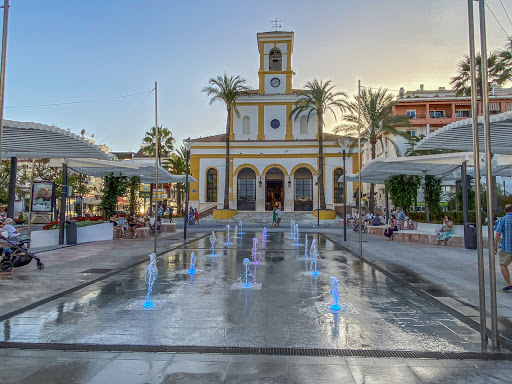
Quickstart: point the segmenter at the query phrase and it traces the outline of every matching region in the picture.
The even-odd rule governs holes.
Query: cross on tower
[[[275,19],[270,22],[273,24],[272,27],[273,29],[274,27],[276,32],[280,27],[281,29],[281,24],[280,26],[281,20],[278,20],[277,17]]]

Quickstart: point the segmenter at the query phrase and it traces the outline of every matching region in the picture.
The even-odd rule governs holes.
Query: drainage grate
[[[186,346],[152,345],[108,344],[81,344],[47,343],[0,342],[0,349],[48,350],[65,351],[106,352],[137,352],[170,353],[217,354],[246,355],[302,356],[308,356],[327,357],[332,356],[347,357],[400,358],[425,359],[456,360],[491,360],[512,361],[512,353],[461,352],[398,351],[388,350],[335,349],[290,348],[272,347],[229,347],[207,346]]]
[[[108,269],[92,268],[94,269],[89,269],[85,271],[79,272],[82,273],[99,274],[107,273],[112,271],[115,269]]]

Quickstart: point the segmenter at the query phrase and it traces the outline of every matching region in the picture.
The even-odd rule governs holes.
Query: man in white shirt
[[[13,220],[9,218],[7,218],[4,223],[2,230],[7,232],[7,237],[9,238],[13,238],[19,236],[19,233],[12,224],[13,224]]]
[[[280,227],[281,216],[281,212],[279,208],[277,208],[276,213],[277,220],[276,223],[276,227]]]

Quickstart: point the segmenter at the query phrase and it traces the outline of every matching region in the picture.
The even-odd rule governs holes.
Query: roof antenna
[[[282,22],[282,20],[278,20],[276,16],[276,18],[270,22],[274,25],[272,25],[272,28],[275,28],[275,32],[276,31],[280,28],[282,27],[280,23]]]

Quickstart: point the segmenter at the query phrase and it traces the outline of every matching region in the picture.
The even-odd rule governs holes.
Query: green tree
[[[133,176],[128,179],[127,184],[129,191],[129,203],[130,215],[133,216],[135,215],[138,207],[137,194],[140,188],[140,177],[134,176]]]
[[[186,148],[183,144],[171,157],[164,162],[164,167],[169,170],[170,173],[175,174],[186,174]],[[177,195],[177,201],[178,213],[181,208],[182,201],[185,188],[185,183],[176,183]]]
[[[102,191],[103,195],[102,200],[99,206],[105,211],[105,217],[109,218],[111,216],[115,213],[117,204],[117,198],[124,195],[126,193],[127,177],[116,177],[111,174],[104,178],[104,183]]]
[[[421,178],[417,176],[403,175],[396,175],[388,179],[385,183],[387,189],[390,197],[396,207],[402,207],[406,213],[412,205],[417,195],[417,191],[421,184]]]
[[[431,219],[435,220],[439,220],[442,216],[442,212],[440,204],[441,200],[442,190],[441,184],[442,184],[441,180],[434,176],[430,175],[426,175],[424,179],[424,195],[425,201],[428,206],[429,212]]]
[[[229,209],[229,183],[230,145],[230,135],[231,121],[233,117],[233,112],[236,116],[240,116],[237,106],[237,98],[241,93],[250,90],[246,85],[246,79],[242,78],[239,76],[227,76],[224,72],[224,75],[209,79],[208,83],[209,85],[203,88],[202,92],[206,93],[209,98],[210,96],[210,105],[218,101],[225,103],[227,113],[226,130],[226,158],[225,165],[226,169],[225,173],[224,190],[224,209]]]
[[[323,142],[323,131],[325,123],[324,116],[327,111],[330,111],[336,120],[336,111],[343,113],[347,108],[346,93],[334,91],[335,86],[331,84],[330,80],[325,82],[315,79],[305,84],[305,89],[298,97],[291,112],[290,117],[296,120],[301,116],[306,115],[308,122],[311,115],[316,114],[317,118],[318,149],[319,153],[319,171],[318,178],[320,193],[320,209],[326,209],[324,184],[323,180],[325,172],[324,165]]]
[[[410,142],[412,138],[409,134],[397,128],[409,126],[409,120],[407,116],[396,116],[393,112],[393,108],[396,103],[386,89],[379,88],[376,92],[371,89],[362,88],[360,96],[355,96],[355,101],[349,104],[350,113],[342,117],[343,124],[333,130],[337,133],[342,133],[352,137],[357,136],[358,130],[361,129],[361,142],[369,142],[370,146],[372,160],[376,158],[376,146],[379,141],[384,148],[384,140],[393,145],[400,157],[400,152],[395,142],[388,137],[391,135],[402,137]],[[374,212],[374,205],[375,185],[370,183],[370,192],[369,207],[370,211]],[[355,138],[351,144],[352,148],[357,148],[357,138]]]
[[[162,165],[162,158],[166,158],[171,154],[174,149],[174,144],[175,140],[172,133],[169,129],[159,125],[158,132],[158,165]],[[152,127],[149,131],[145,133],[145,136],[142,141],[141,147],[145,155],[153,157],[155,156],[155,142],[156,144],[155,135],[155,127]]]
[[[512,80],[512,52],[509,50],[496,50],[488,53],[488,74],[489,84],[501,85]],[[451,78],[450,83],[457,96],[471,96],[470,58],[466,54],[463,59],[457,64],[457,75]],[[482,96],[482,72],[481,68],[482,62],[481,54],[477,53],[475,58],[476,68],[477,96]]]

